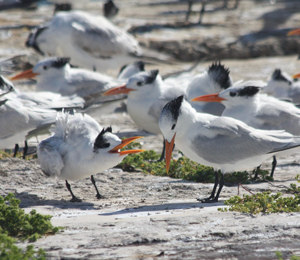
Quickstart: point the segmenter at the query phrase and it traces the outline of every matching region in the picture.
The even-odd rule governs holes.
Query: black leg
[[[97,199],[101,199],[106,198],[100,194],[97,187],[95,182],[94,177],[95,176],[91,175],[91,179],[92,183],[93,184],[95,188],[97,193],[96,196]]]
[[[73,193],[71,189],[71,187],[67,180],[66,181],[66,186],[68,190],[71,194],[72,198],[70,201],[73,202],[81,202],[82,200],[77,198]]]
[[[186,15],[186,21],[188,21],[190,15],[193,2],[193,0],[189,0],[188,3],[188,9]]]
[[[23,157],[22,157],[24,160],[26,156],[28,151],[28,144],[26,140],[25,143],[25,144],[23,152]]]
[[[160,158],[156,161],[154,162],[160,162],[164,160],[165,156],[165,140],[163,140],[163,147],[162,152]]]
[[[19,149],[19,145],[17,144],[15,144],[14,152],[13,157],[16,157],[17,153]]]
[[[204,14],[205,10],[205,6],[206,4],[204,1],[202,4],[202,7],[200,11],[200,14],[198,23],[201,24],[202,22],[202,18]]]
[[[222,172],[221,177],[221,179],[219,183],[219,188],[216,196],[213,201],[210,202],[218,202],[218,200],[219,196],[224,184],[224,175]]]
[[[270,176],[273,178],[273,176],[277,163],[276,156],[274,155],[273,157],[272,168]]]
[[[256,180],[258,177],[258,173],[260,169],[260,167],[261,165],[257,167],[256,170],[255,175],[253,179]]]
[[[215,183],[211,194],[210,197],[209,197],[205,199],[197,199],[197,200],[202,202],[203,203],[207,203],[212,202],[215,198],[215,194],[218,183],[219,185],[218,171],[215,171]]]

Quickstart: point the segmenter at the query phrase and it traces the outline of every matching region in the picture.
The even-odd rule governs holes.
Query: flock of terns
[[[39,26],[30,33],[26,45],[40,53],[51,57],[39,61],[32,69],[19,73],[8,80],[0,75],[0,149],[10,149],[34,136],[44,135],[50,128],[51,136],[39,143],[37,148],[38,162],[46,175],[65,180],[73,202],[81,201],[73,193],[68,180],[77,180],[90,176],[97,193],[97,199],[102,198],[96,186],[93,174],[115,166],[128,155],[145,151],[140,149],[120,151],[128,144],[142,136],[131,137],[122,140],[112,132],[112,127],[103,128],[97,121],[97,117],[114,111],[117,105],[126,98],[128,114],[138,127],[152,134],[162,134],[164,138],[163,143],[162,159],[166,159],[166,170],[169,170],[174,145],[192,160],[215,169],[215,183],[210,197],[200,200],[204,203],[217,202],[224,183],[223,174],[233,171],[246,170],[257,167],[267,159],[274,157],[272,175],[276,165],[276,156],[295,153],[300,145],[300,110],[297,106],[300,101],[300,85],[295,81],[300,75],[290,76],[277,68],[267,82],[255,80],[233,82],[230,76],[230,70],[218,61],[213,62],[205,71],[195,76],[187,72],[163,79],[158,70],[145,71],[145,62],[136,61],[143,57],[143,52],[135,38],[116,26],[104,17],[94,15],[81,11],[57,12],[50,22]],[[36,78],[36,92],[21,92],[11,84],[28,78]],[[117,78],[98,72],[123,66]],[[26,153],[27,142],[25,142],[24,157]],[[220,181],[217,171],[222,172]]]

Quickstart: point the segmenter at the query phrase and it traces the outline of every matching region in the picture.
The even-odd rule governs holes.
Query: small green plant
[[[283,260],[283,258],[282,253],[277,251],[276,254],[277,259],[279,260]],[[298,256],[292,255],[291,257],[290,255],[290,260],[300,260],[300,256]]]
[[[236,196],[232,197],[224,202],[225,205],[230,206],[227,208],[218,208],[218,210],[223,212],[230,211],[235,211],[245,213],[257,214],[260,213],[266,213],[289,212],[300,212],[300,196],[295,194],[295,197],[283,197],[281,193],[272,194],[268,191],[266,192],[259,193],[252,195],[244,195],[243,198]]]
[[[0,196],[0,226],[2,231],[7,233],[8,235],[22,239],[27,239],[31,242],[36,241],[40,237],[45,234],[53,234],[59,231],[59,227],[53,227],[50,221],[52,216],[48,215],[42,215],[33,210],[28,214],[25,213],[24,210],[19,208],[20,200],[15,198],[14,194],[10,193],[5,197]]]
[[[0,160],[11,157],[13,157],[13,150],[7,150],[3,151],[4,150],[0,151]],[[27,160],[36,159],[37,157],[37,155],[35,154],[30,154],[32,155],[27,155],[25,159]],[[18,158],[22,159],[23,157],[23,153],[21,152],[17,152],[16,157],[17,158]]]
[[[293,194],[297,194],[300,195],[300,186],[296,187],[298,186],[294,183],[292,183],[291,185],[290,183],[290,188],[288,188],[288,192]],[[295,178],[298,183],[300,183],[300,175],[297,175]]]
[[[16,240],[13,238],[4,233],[0,232],[0,259],[3,260],[17,260],[15,259],[22,260],[34,260],[32,259],[39,260],[44,260],[46,259],[46,255],[44,251],[45,250],[39,249],[36,253],[32,245],[27,246],[26,250],[25,251],[15,245]]]
[[[20,200],[16,198],[14,194],[10,193],[4,197],[0,196],[0,260],[13,260],[17,259],[24,260],[44,260],[46,254],[41,248],[36,252],[32,245],[27,246],[26,250],[21,249],[15,245],[16,239],[23,240],[27,239],[31,242],[35,241],[43,235],[52,235],[59,231],[60,227],[53,227],[50,221],[51,216],[47,215],[42,215],[33,210],[27,215],[24,210],[19,208]]]

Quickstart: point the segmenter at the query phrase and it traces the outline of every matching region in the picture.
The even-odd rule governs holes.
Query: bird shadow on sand
[[[93,203],[87,202],[73,202],[65,200],[53,200],[55,199],[47,200],[42,199],[35,194],[31,194],[27,192],[16,193],[16,198],[21,200],[20,207],[21,208],[25,208],[37,206],[52,206],[56,208],[66,209],[70,209],[91,210],[95,210],[98,208],[95,208]]]
[[[101,216],[121,215],[122,214],[135,214],[139,213],[156,212],[161,212],[165,211],[166,212],[174,210],[178,210],[199,209],[203,208],[214,207],[222,206],[225,204],[221,201],[220,201],[216,203],[210,203],[190,202],[185,202],[171,203],[152,205],[146,206],[142,206],[130,208],[128,208],[120,210],[114,212],[104,213],[98,214]]]

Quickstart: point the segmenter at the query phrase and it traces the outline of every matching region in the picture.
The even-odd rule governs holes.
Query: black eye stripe
[[[235,92],[231,92],[229,93],[231,97],[235,97],[237,94]]]

